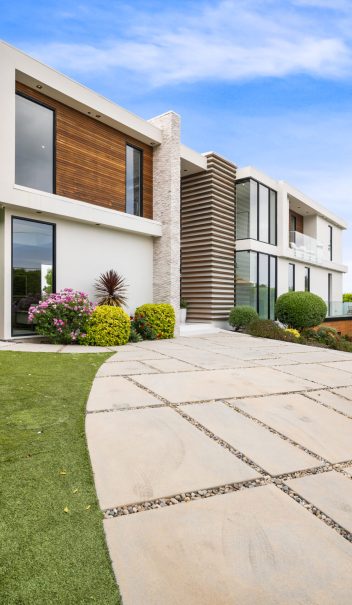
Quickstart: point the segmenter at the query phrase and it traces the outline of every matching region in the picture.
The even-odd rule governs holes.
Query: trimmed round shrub
[[[130,317],[122,308],[113,306],[102,305],[96,307],[90,319],[84,344],[100,346],[113,346],[124,345],[129,341],[130,333]]]
[[[241,328],[245,328],[248,325],[253,321],[259,318],[257,311],[252,307],[245,305],[240,305],[231,309],[229,316],[229,324],[237,330]]]
[[[142,338],[151,339],[164,339],[173,338],[175,325],[175,312],[173,308],[170,304],[163,303],[161,304],[144,304],[136,309],[134,319],[135,325]]]
[[[277,325],[274,321],[270,320],[256,319],[249,324],[246,329],[246,333],[252,336],[265,338],[285,341],[290,342],[297,342],[297,338],[291,333]]]
[[[320,325],[325,319],[327,312],[327,307],[324,301],[317,295],[310,292],[301,291],[289,292],[282,295],[276,300],[275,311],[278,320],[292,328],[300,330]]]

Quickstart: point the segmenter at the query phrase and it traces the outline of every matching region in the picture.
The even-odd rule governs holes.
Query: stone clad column
[[[178,321],[180,302],[180,118],[175,112],[168,112],[149,121],[162,130],[162,143],[154,149],[153,158],[153,219],[162,223],[162,237],[154,239],[153,296],[155,303],[170,303],[174,307],[177,320],[177,326],[176,335],[178,331]]]

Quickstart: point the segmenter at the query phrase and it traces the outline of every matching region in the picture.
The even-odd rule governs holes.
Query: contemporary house
[[[308,289],[321,295],[331,306],[342,298],[342,276],[346,269],[342,264],[341,231],[347,227],[341,220],[285,183],[276,181],[251,168],[238,170],[234,164],[213,152],[201,154],[182,145],[180,139],[180,117],[172,111],[146,121],[8,45],[0,42],[0,66],[2,77],[0,103],[0,338],[22,337],[32,334],[33,327],[27,323],[27,309],[46,293],[68,287],[86,291],[94,301],[94,282],[100,273],[114,267],[125,277],[129,285],[129,311],[146,302],[169,302],[178,310],[181,296],[189,302],[189,321],[225,324],[229,310],[234,304],[249,304],[257,308],[262,317],[272,317],[276,295],[291,289]]]
[[[206,170],[206,158],[180,144],[180,117],[171,111],[147,122],[88,89],[4,43],[0,43],[0,68],[2,77],[0,99],[0,339],[31,334],[33,328],[27,322],[27,308],[45,293],[67,287],[85,291],[94,299],[94,282],[101,272],[115,267],[129,283],[129,311],[146,302],[171,302],[178,310],[180,291],[180,173],[187,174]]]

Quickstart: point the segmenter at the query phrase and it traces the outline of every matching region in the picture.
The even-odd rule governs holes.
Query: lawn
[[[109,355],[103,354],[60,354],[0,352],[0,460],[1,478],[0,501],[0,595],[1,605],[84,605],[92,602],[101,605],[118,605],[120,601],[104,539],[101,513],[98,507],[84,432],[84,416],[87,397],[96,371]]]

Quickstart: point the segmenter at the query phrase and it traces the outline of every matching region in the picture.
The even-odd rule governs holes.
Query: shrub
[[[124,278],[112,269],[100,275],[95,284],[95,289],[97,293],[98,301],[98,305],[116,306],[120,307],[126,304],[127,300],[127,286]]]
[[[352,302],[352,293],[344,293],[343,296],[343,302]]]
[[[296,338],[298,339],[300,338],[300,334],[299,331],[293,328],[286,328],[285,331],[291,334]]]
[[[130,331],[129,342],[141,342],[143,339],[141,335],[138,331],[136,325],[136,323],[133,317],[130,317]]]
[[[324,301],[318,296],[310,292],[300,291],[295,292],[289,292],[282,295],[277,299],[275,307],[275,312],[278,319],[281,323],[287,324],[290,328],[294,328],[299,330],[316,326],[322,323],[326,316],[327,311],[327,307]]]
[[[256,319],[249,324],[246,329],[246,333],[256,337],[268,338],[269,339],[281,340],[289,342],[297,342],[297,338],[292,334],[286,330],[278,326],[274,321],[270,320]]]
[[[57,293],[50,294],[36,305],[31,305],[28,312],[28,319],[29,323],[35,323],[35,329],[36,333],[47,337],[51,343],[58,343],[65,344],[79,342],[85,337],[89,320],[94,308],[90,302],[86,293],[75,291],[69,288],[65,288]]]
[[[253,321],[259,318],[257,311],[253,308],[249,306],[244,305],[240,305],[231,309],[229,316],[229,324],[234,327],[235,327],[236,331],[241,328],[245,328],[247,326]]]
[[[124,345],[129,341],[130,331],[130,319],[127,313],[120,307],[106,305],[102,305],[96,307],[90,319],[85,340],[85,344],[101,346],[113,346]]]
[[[173,338],[175,325],[175,312],[171,304],[145,304],[137,308],[135,312],[134,320],[136,328],[143,338],[150,339],[158,338],[157,339]]]

